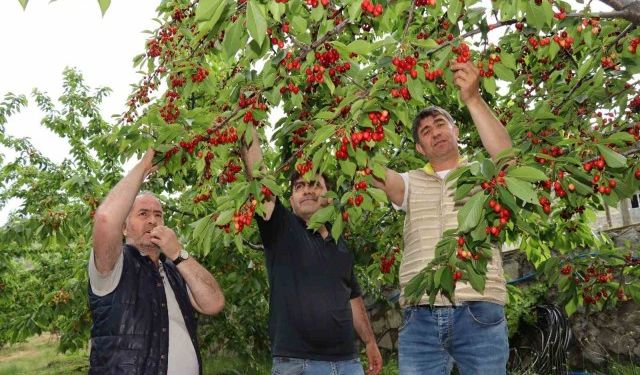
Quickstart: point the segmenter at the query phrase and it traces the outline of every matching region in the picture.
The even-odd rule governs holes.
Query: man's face
[[[317,211],[321,208],[326,206],[328,202],[324,195],[327,191],[326,185],[323,176],[319,175],[310,181],[306,181],[301,177],[294,182],[292,188],[292,194],[290,198],[290,201],[293,212],[298,216],[306,220],[307,220]]]
[[[442,115],[437,114],[422,119],[418,127],[418,141],[416,145],[416,150],[430,160],[445,160],[449,158],[457,158],[458,152],[458,128],[452,124]]]
[[[158,225],[164,225],[163,214],[162,207],[158,199],[150,195],[141,195],[136,198],[127,218],[123,230],[124,235],[126,239],[126,243],[134,245],[139,249],[148,251],[153,249],[157,249],[157,246],[151,242],[150,231]]]

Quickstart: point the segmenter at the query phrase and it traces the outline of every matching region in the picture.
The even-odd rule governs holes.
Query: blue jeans
[[[321,361],[295,358],[285,357],[274,357],[271,375],[364,375],[364,371],[361,363],[359,359],[346,360],[342,361]]]
[[[416,375],[420,374],[437,375],[450,374],[455,363],[461,375],[496,375],[505,374],[509,351],[507,328],[503,306],[488,302],[467,302],[451,307],[414,306],[403,309],[403,322],[399,331],[399,369],[401,375]]]

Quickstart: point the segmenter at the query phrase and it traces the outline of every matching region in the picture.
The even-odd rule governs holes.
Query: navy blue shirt
[[[279,356],[328,361],[338,361],[356,358],[355,338],[350,300],[360,296],[361,292],[353,270],[354,256],[347,248],[342,238],[336,243],[330,235],[325,239],[318,233],[307,229],[304,220],[294,214],[277,201],[271,219],[266,221],[256,214],[256,218],[265,249],[266,264],[270,288],[270,300],[269,331],[273,356]]]

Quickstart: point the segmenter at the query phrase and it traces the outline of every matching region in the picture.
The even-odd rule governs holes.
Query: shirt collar
[[[436,173],[433,168],[430,162],[427,162],[423,168],[422,169],[423,171],[429,175],[436,175]],[[466,163],[466,158],[462,157],[459,157],[458,160],[458,166],[459,166]]]

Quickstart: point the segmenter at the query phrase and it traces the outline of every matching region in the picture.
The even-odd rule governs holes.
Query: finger
[[[464,72],[460,71],[458,71],[453,75],[454,80],[457,79],[464,79],[466,80],[468,78],[468,74]]]
[[[451,70],[455,72],[460,71],[465,71],[469,69],[469,67],[468,63],[460,63],[456,62],[451,65]]]
[[[460,89],[462,89],[465,82],[462,78],[455,78],[454,81],[454,85]]]

